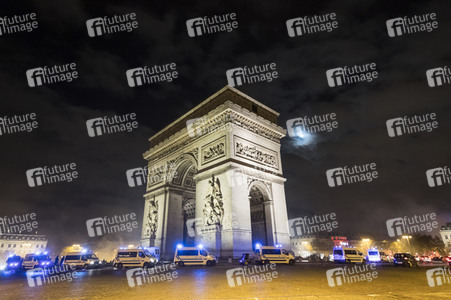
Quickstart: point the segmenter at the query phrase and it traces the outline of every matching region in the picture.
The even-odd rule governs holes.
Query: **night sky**
[[[192,1],[190,5],[166,1],[80,1],[1,1],[1,17],[36,12],[39,25],[36,30],[0,36],[0,117],[36,113],[39,126],[33,132],[0,135],[0,216],[8,216],[37,213],[38,233],[47,235],[52,252],[74,243],[105,244],[107,238],[113,245],[140,240],[140,229],[129,234],[91,238],[87,236],[86,219],[136,212],[141,227],[145,187],[128,187],[125,171],[146,165],[141,153],[149,149],[148,138],[226,85],[226,70],[242,66],[276,63],[279,77],[273,81],[239,86],[239,90],[280,113],[279,125],[285,128],[287,119],[331,113],[337,114],[338,129],[318,135],[306,146],[286,136],[282,141],[282,160],[289,218],[336,212],[340,232],[348,233],[361,232],[387,235],[386,219],[437,212],[440,225],[451,220],[450,185],[432,188],[427,185],[426,170],[451,164],[451,123],[450,84],[432,88],[427,85],[425,70],[451,65],[451,11],[447,1],[399,1],[297,1]],[[170,83],[164,82],[132,88],[127,85],[125,70],[146,65],[174,63],[180,76]],[[332,188],[327,185],[326,170],[338,167],[376,162],[379,178],[370,183],[358,183]],[[27,169],[76,162],[79,178],[70,183],[49,184],[32,188],[28,186],[25,173]],[[385,123],[389,119],[409,115],[437,113],[438,130],[389,138]],[[378,78],[373,81],[330,88],[327,83],[326,70],[338,67],[372,63],[377,63]],[[239,27],[232,31],[189,38],[185,23],[189,18],[236,13]],[[288,37],[285,21],[289,19],[336,12],[339,27],[332,31],[294,37]],[[33,87],[27,85],[26,70],[34,68],[76,62],[79,77],[73,81]],[[437,13],[438,28],[432,31],[389,38],[385,23],[389,18]],[[89,19],[135,12],[139,26],[136,30],[90,38],[85,23]],[[93,118],[135,113],[140,127],[135,131],[91,137],[87,135],[86,121]]]

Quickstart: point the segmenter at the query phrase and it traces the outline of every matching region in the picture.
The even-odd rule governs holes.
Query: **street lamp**
[[[362,239],[362,242],[365,243],[366,243],[365,252],[367,252],[370,246],[369,247],[371,240],[372,239],[366,238]],[[362,245],[363,247],[363,244]]]
[[[412,239],[412,236],[404,235],[403,234],[402,238],[407,240],[410,252],[412,254],[411,244],[410,243],[410,239]]]

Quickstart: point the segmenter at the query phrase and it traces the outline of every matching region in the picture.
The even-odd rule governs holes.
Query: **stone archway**
[[[265,184],[261,181],[253,181],[249,186],[249,199],[252,243],[253,250],[258,242],[260,245],[273,245],[274,241],[272,231],[272,218],[273,204],[271,194]]]
[[[280,140],[287,132],[277,124],[278,113],[254,99],[227,85],[215,94],[198,105],[150,138],[150,147],[143,155],[149,164],[149,168],[155,165],[173,165],[177,175],[173,178],[165,178],[148,182],[145,197],[144,219],[141,242],[143,246],[153,245],[161,248],[162,258],[172,259],[178,243],[195,244],[202,243],[214,256],[238,258],[244,252],[251,252],[254,240],[261,239],[263,243],[270,245],[276,242],[285,246],[290,247],[283,177],[280,153]],[[267,178],[263,181],[248,182],[241,184],[230,171],[245,168],[251,175],[245,175],[246,181],[258,178]],[[198,223],[202,229],[197,230]]]

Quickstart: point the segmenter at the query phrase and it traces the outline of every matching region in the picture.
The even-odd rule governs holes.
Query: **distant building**
[[[294,237],[290,238],[291,250],[294,252],[295,256],[299,256],[304,258],[308,257],[314,253],[311,243],[317,237],[311,236],[300,236],[298,237]]]
[[[0,258],[2,263],[9,255],[13,254],[18,255],[24,257],[26,254],[31,253],[45,251],[48,241],[45,235],[23,234],[0,234]]]
[[[449,252],[451,249],[451,222],[449,222],[445,224],[447,225],[441,227],[440,232],[441,237],[445,245]]]
[[[342,246],[344,247],[348,247],[349,245],[349,243],[346,236],[331,236],[331,238],[333,242],[335,247]]]

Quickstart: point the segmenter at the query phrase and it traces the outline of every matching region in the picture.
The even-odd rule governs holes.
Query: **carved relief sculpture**
[[[205,199],[205,205],[203,210],[204,216],[204,226],[215,225],[221,225],[223,220],[224,213],[223,202],[223,198],[219,178],[215,178],[212,174],[212,179],[208,182],[209,184],[208,193]]]
[[[158,201],[154,198],[153,200],[149,201],[149,207],[147,216],[146,221],[147,219],[146,230],[146,234],[149,236],[154,237],[156,233],[157,229],[158,221]]]

